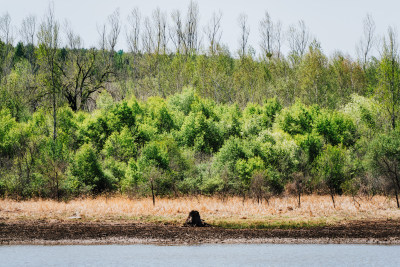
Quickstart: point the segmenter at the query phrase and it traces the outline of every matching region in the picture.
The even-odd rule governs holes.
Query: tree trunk
[[[151,178],[151,188],[152,194],[153,206],[155,206],[155,199],[154,190],[153,181]]]
[[[332,191],[331,193],[331,197],[333,204],[334,208],[336,208],[335,203],[334,197],[334,193]]]
[[[298,206],[300,209],[301,205],[301,192],[299,189],[298,196]]]

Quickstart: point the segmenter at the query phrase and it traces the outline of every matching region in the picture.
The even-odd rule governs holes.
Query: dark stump
[[[210,226],[202,220],[201,220],[199,212],[195,210],[191,210],[193,211],[190,211],[189,215],[185,223],[186,226],[201,227]]]

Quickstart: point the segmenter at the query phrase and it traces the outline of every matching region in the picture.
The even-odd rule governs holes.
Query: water
[[[287,266],[400,266],[400,246],[360,245],[304,245],[282,244],[254,244],[248,245],[236,244],[234,245],[215,245],[181,246],[128,245],[90,245],[80,246],[76,245],[70,246],[0,246],[0,266],[163,266]]]

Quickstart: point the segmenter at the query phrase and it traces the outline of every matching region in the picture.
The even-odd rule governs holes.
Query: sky
[[[284,30],[303,19],[311,33],[320,43],[324,52],[329,55],[337,51],[341,51],[352,56],[356,56],[356,46],[362,35],[363,20],[367,14],[371,14],[376,24],[376,35],[383,36],[386,32],[389,25],[400,29],[400,1],[392,0],[266,0],[244,0],[240,1],[228,0],[197,0],[200,11],[200,24],[205,26],[214,11],[221,11],[223,15],[222,22],[222,43],[228,46],[232,53],[237,50],[239,34],[238,19],[239,14],[243,13],[247,14],[250,28],[249,44],[256,49],[259,49],[259,21],[263,18],[265,11],[268,11],[273,21],[280,20]],[[142,16],[150,16],[153,10],[158,7],[169,14],[176,9],[186,12],[189,0],[114,0],[110,1],[98,0],[54,0],[55,14],[60,21],[69,20],[72,27],[83,39],[86,47],[95,46],[98,41],[97,25],[103,24],[107,18],[116,8],[120,8],[121,18],[125,24],[128,13],[136,6],[141,10]],[[23,18],[30,14],[34,14],[41,20],[50,2],[46,0],[0,0],[0,15],[9,12],[14,27],[19,27]],[[127,49],[125,34],[122,30],[117,49]],[[283,42],[284,51],[288,44]]]

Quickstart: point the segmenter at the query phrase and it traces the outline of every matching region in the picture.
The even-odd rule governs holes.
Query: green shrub
[[[100,163],[97,157],[95,149],[89,144],[84,144],[76,153],[70,168],[70,172],[72,177],[70,182],[72,191],[80,192],[85,190],[94,194],[98,194],[108,190],[112,190],[114,186],[113,182],[110,177],[107,177],[104,173]]]

